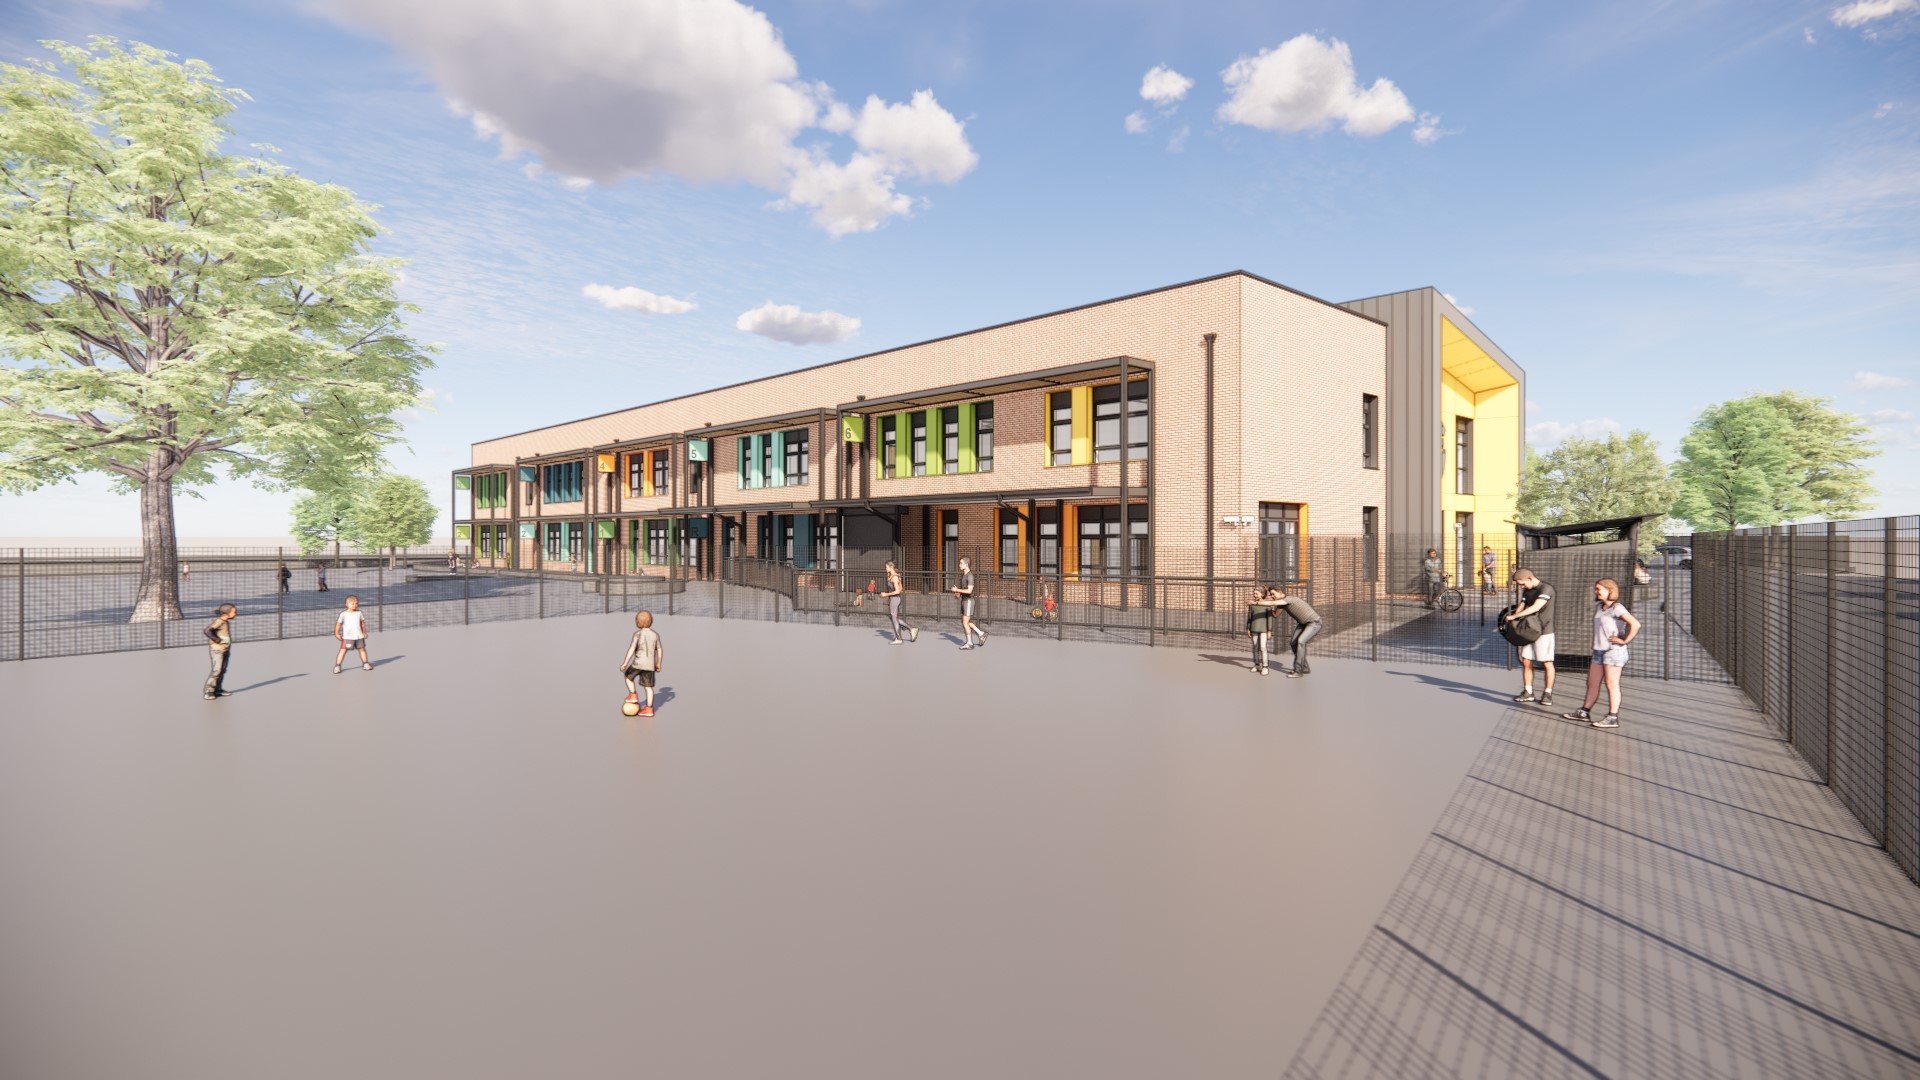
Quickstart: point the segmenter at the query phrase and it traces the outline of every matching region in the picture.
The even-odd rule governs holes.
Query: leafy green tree
[[[1790,446],[1787,420],[1764,398],[1753,396],[1711,406],[1696,419],[1681,443],[1681,457],[1672,470],[1680,488],[1671,513],[1702,531],[1727,531],[1743,526],[1770,526],[1809,510],[1797,482],[1796,459]]]
[[[336,561],[343,542],[358,542],[359,529],[356,513],[359,503],[365,499],[368,485],[361,483],[339,485],[323,491],[310,491],[295,501],[292,508],[293,523],[292,534],[299,542],[303,556],[310,555],[329,544],[333,545]]]
[[[174,495],[213,480],[216,466],[266,487],[324,487],[372,471],[399,431],[393,413],[418,401],[428,357],[405,333],[394,288],[396,263],[367,254],[377,230],[367,207],[342,188],[302,179],[269,159],[223,154],[227,117],[246,95],[223,86],[203,62],[179,63],[155,48],[95,39],[90,48],[48,43],[72,77],[47,60],[0,67],[0,491],[23,491],[99,471],[139,494],[144,557],[134,622],[178,617]]]
[[[353,525],[360,540],[373,548],[388,548],[391,566],[398,548],[428,544],[437,514],[425,484],[411,477],[395,474],[386,474],[375,480],[355,507]]]
[[[1857,417],[1832,409],[1830,399],[1784,391],[1757,399],[1770,403],[1786,423],[1785,441],[1794,458],[1792,485],[1774,501],[1783,518],[1811,514],[1830,519],[1859,516],[1874,507],[1877,497],[1871,472],[1860,463],[1883,452],[1872,441],[1871,428]]]
[[[1635,430],[1625,436],[1611,434],[1603,439],[1570,438],[1542,456],[1529,448],[1517,508],[1519,520],[1525,524],[1542,526],[1655,514],[1664,516],[1644,524],[1640,531],[1639,555],[1648,557],[1665,538],[1664,517],[1680,492],[1658,450],[1658,443],[1645,431]]]

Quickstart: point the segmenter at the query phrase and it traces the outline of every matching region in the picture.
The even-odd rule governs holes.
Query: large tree
[[[389,564],[397,548],[427,544],[437,512],[425,485],[415,478],[396,474],[387,474],[375,480],[355,506],[353,526],[359,539],[371,547],[389,549]]]
[[[1855,416],[1832,409],[1830,399],[1805,395],[1789,390],[1757,398],[1770,404],[1786,423],[1785,442],[1793,457],[1791,485],[1776,498],[1776,509],[1786,518],[1808,513],[1828,519],[1858,516],[1874,506],[1877,498],[1870,471],[1860,463],[1883,452],[1873,442],[1871,428]]]
[[[1681,443],[1681,457],[1672,470],[1680,489],[1671,512],[1700,531],[1727,531],[1743,526],[1769,526],[1809,511],[1797,493],[1795,455],[1790,448],[1787,422],[1772,404],[1757,395],[1711,406],[1696,419]]]
[[[428,356],[405,334],[394,286],[396,263],[368,254],[377,229],[367,206],[340,187],[305,180],[265,157],[226,154],[227,117],[246,95],[224,87],[203,62],[176,62],[161,50],[95,38],[90,49],[47,43],[71,75],[49,60],[0,66],[0,490],[21,491],[99,471],[139,494],[144,557],[134,622],[178,617],[174,493],[213,480],[215,466],[268,487],[322,487],[376,470],[384,447],[398,437],[395,411],[418,401]]]
[[[1635,430],[1625,436],[1610,434],[1603,439],[1570,438],[1543,455],[1529,449],[1517,507],[1519,519],[1523,524],[1545,526],[1646,515],[1666,515],[1679,491],[1658,451],[1658,445],[1646,431]],[[1647,557],[1664,539],[1664,517],[1644,524],[1640,531],[1640,554]]]

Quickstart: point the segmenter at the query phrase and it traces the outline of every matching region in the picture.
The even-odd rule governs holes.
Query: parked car
[[[1690,570],[1693,565],[1690,548],[1680,545],[1663,545],[1656,548],[1656,552],[1662,556],[1663,561],[1662,565],[1673,564],[1684,570]]]

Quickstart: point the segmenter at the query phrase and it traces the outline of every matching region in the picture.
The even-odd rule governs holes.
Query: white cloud
[[[1873,114],[1873,119],[1878,120],[1884,118],[1893,112],[1896,106],[1893,102],[1885,102],[1878,106]]]
[[[736,327],[744,331],[795,345],[831,343],[845,340],[856,333],[861,323],[859,319],[828,310],[812,313],[803,311],[795,305],[777,305],[769,301],[760,307],[742,314],[736,321]]]
[[[677,314],[692,310],[697,306],[690,301],[654,293],[634,286],[617,287],[591,283],[583,286],[581,292],[584,297],[594,300],[609,310],[635,311],[650,314]]]
[[[1811,45],[1816,44],[1817,38],[1814,30],[1810,27],[1803,27],[1803,34],[1806,44]]]
[[[1878,426],[1910,422],[1913,418],[1913,413],[1907,410],[1887,408],[1870,411],[1862,415],[1862,419],[1869,425]]]
[[[1412,136],[1417,143],[1429,145],[1448,135],[1454,134],[1458,132],[1440,127],[1440,117],[1435,113],[1419,113]]]
[[[1526,428],[1526,438],[1529,445],[1541,450],[1550,449],[1571,438],[1598,439],[1622,432],[1622,426],[1611,418],[1595,418],[1567,424],[1550,421],[1545,421],[1530,425]]]
[[[1169,139],[1166,149],[1169,153],[1183,153],[1191,131],[1189,126],[1183,125],[1180,130]]]
[[[930,90],[915,91],[909,103],[888,105],[875,95],[868,98],[850,132],[860,149],[884,159],[898,172],[949,184],[956,182],[977,165],[978,157],[965,138],[963,124],[938,104]]]
[[[1448,302],[1452,304],[1464,315],[1472,315],[1475,309],[1464,305],[1452,294],[1443,292],[1442,295]]]
[[[1910,381],[1906,378],[1864,371],[1856,373],[1847,385],[1849,389],[1858,392],[1869,393],[1895,389],[1909,385]]]
[[[1833,10],[1830,15],[1833,25],[1844,28],[1854,28],[1905,12],[1920,11],[1920,0],[1855,0],[1857,1]]]
[[[895,179],[882,157],[857,152],[844,166],[818,155],[796,170],[786,198],[776,205],[812,207],[812,222],[834,237],[874,230],[891,217],[908,215],[914,204],[913,198],[894,190]]]
[[[1127,115],[1124,122],[1125,131],[1129,134],[1142,134],[1150,128],[1152,122],[1140,111],[1136,111]]]
[[[1143,78],[1139,91],[1141,98],[1156,105],[1165,106],[1181,101],[1193,86],[1195,81],[1163,65],[1158,65],[1148,71]]]
[[[923,89],[902,105],[870,97],[857,116],[823,84],[805,81],[768,17],[736,0],[573,0],[544,6],[509,0],[318,0],[345,25],[378,31],[419,61],[454,108],[470,119],[478,136],[498,142],[504,158],[531,157],[571,189],[666,173],[695,184],[747,182],[777,193],[776,206],[820,208],[826,150],[796,143],[809,130],[851,135],[858,149],[839,170],[865,176],[868,192],[884,188],[888,197],[868,200],[878,215],[814,214],[815,222],[859,220],[862,232],[911,209],[914,200],[891,192],[900,177],[952,184],[972,169],[979,159],[965,139],[964,125]]]
[[[1389,79],[1378,78],[1366,89],[1359,88],[1348,44],[1337,39],[1326,41],[1304,33],[1271,50],[1237,60],[1221,74],[1231,97],[1218,110],[1219,119],[1270,131],[1296,132],[1321,130],[1337,121],[1349,135],[1376,136],[1417,117],[1405,95]]]

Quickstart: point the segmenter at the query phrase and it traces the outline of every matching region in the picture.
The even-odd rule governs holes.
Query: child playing
[[[636,630],[620,666],[629,691],[626,701],[633,704],[639,702],[638,689],[645,687],[646,700],[638,715],[643,716],[654,716],[655,677],[664,667],[664,650],[660,636],[652,629],[653,617],[650,612],[643,610],[635,615]]]
[[[364,616],[359,610],[358,596],[351,595],[346,598],[346,608],[336,619],[335,635],[340,644],[333,670],[335,674],[341,673],[341,664],[349,650],[357,650],[364,671],[372,671],[366,646],[367,633]]]

